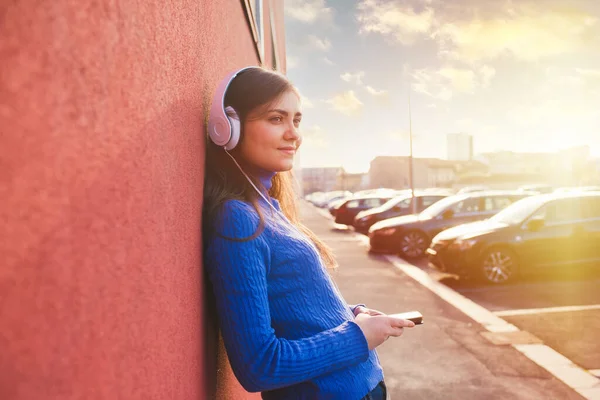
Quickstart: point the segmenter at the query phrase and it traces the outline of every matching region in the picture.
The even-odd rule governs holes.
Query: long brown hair
[[[206,141],[206,154],[203,208],[203,235],[205,241],[215,234],[215,220],[225,201],[234,199],[250,202],[259,215],[260,225],[252,236],[240,240],[251,240],[263,231],[265,220],[258,204],[259,196],[234,163],[221,147],[213,143],[207,136]],[[284,75],[262,68],[251,68],[238,74],[231,83],[226,93],[224,105],[233,107],[241,120],[241,129],[240,144],[230,152],[234,155],[244,139],[244,124],[249,114],[257,110],[266,109],[282,95],[289,91],[298,92]],[[337,264],[330,248],[325,244],[311,231],[300,222],[297,209],[293,175],[291,171],[276,173],[272,180],[272,186],[268,192],[271,197],[278,200],[283,213],[295,227],[307,236],[316,246],[325,265],[330,268],[335,268]],[[260,181],[252,173],[252,168],[244,168],[244,161],[236,158],[257,187],[261,187]]]

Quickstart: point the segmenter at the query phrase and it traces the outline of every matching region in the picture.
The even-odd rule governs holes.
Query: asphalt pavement
[[[392,400],[407,399],[577,399],[585,398],[510,345],[500,344],[490,339],[489,331],[458,309],[393,265],[385,256],[369,254],[353,231],[337,228],[314,207],[301,201],[300,209],[303,222],[333,249],[340,265],[332,274],[346,300],[350,303],[364,303],[371,308],[390,314],[414,310],[420,311],[424,316],[424,324],[411,329],[406,329],[403,337],[390,339],[377,349],[385,373],[385,378]]]
[[[472,287],[450,279],[445,283],[464,296],[483,306],[514,325],[535,335],[548,345],[580,366],[597,374],[600,369],[600,341],[597,337],[600,333],[600,273],[596,270],[581,270],[567,275],[555,273],[534,277],[530,277],[515,283],[498,287]]]

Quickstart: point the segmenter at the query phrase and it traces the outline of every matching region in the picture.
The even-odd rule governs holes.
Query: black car
[[[463,276],[478,278],[490,283],[499,284],[513,280],[520,274],[531,273],[576,265],[593,265],[600,266],[600,191],[568,194],[547,194],[535,196],[518,201],[487,220],[463,225],[442,232],[434,238],[430,247],[427,251],[430,263],[439,269]]]
[[[332,213],[335,217],[335,222],[339,224],[352,225],[355,217],[359,212],[373,208],[378,207],[382,205],[395,196],[391,194],[387,194],[385,195],[373,195],[354,197],[348,199],[337,207]]]
[[[362,233],[367,233],[370,227],[377,222],[387,219],[404,215],[408,215],[413,213],[412,208],[412,194],[409,192],[392,199],[381,206],[364,211],[359,212],[355,217],[353,225],[356,231]],[[424,192],[415,192],[416,211],[420,212],[442,199],[451,195],[451,193],[446,191],[428,191]]]
[[[530,194],[514,191],[487,191],[453,195],[441,200],[429,207],[419,214],[397,217],[378,222],[369,229],[370,249],[374,252],[387,252],[398,253],[408,258],[418,258],[424,255],[433,237],[443,230],[469,222],[486,219],[518,200],[528,196]]]

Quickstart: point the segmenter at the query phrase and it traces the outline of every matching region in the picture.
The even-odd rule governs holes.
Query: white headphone
[[[232,150],[238,144],[240,137],[241,123],[239,117],[234,109],[230,106],[226,107],[224,105],[225,97],[228,87],[236,76],[243,71],[255,68],[260,69],[259,67],[249,66],[230,73],[219,83],[212,102],[207,127],[211,141],[217,145],[222,146],[226,153],[233,161],[248,181],[256,191],[275,212],[277,214],[281,214],[266,197],[255,185],[247,174],[243,170],[234,157],[229,154],[229,150]]]
[[[230,73],[219,83],[212,101],[208,122],[208,130],[209,136],[212,142],[228,151],[233,149],[238,144],[240,137],[240,120],[235,110],[231,106],[225,107],[224,105],[225,97],[228,87],[236,76],[243,71],[254,68],[259,69],[259,67],[249,66]]]

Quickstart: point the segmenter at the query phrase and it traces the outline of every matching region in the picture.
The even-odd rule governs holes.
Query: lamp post
[[[409,85],[408,100],[409,126],[409,181],[411,192],[411,200],[412,214],[417,214],[417,207],[415,199],[414,184],[414,176],[413,153],[413,146],[412,123],[411,112],[410,89]]]

